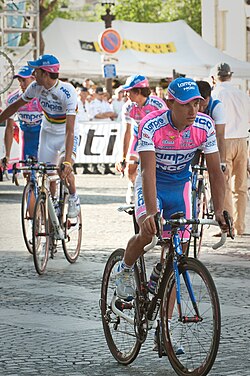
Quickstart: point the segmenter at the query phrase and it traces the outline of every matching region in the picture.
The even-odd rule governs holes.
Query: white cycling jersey
[[[57,80],[54,86],[49,89],[47,89],[42,86],[38,85],[36,81],[32,82],[25,91],[22,96],[22,99],[27,102],[31,101],[35,96],[39,101],[44,113],[44,117],[42,123],[42,128],[48,132],[54,134],[65,134],[66,115],[76,115],[78,106],[77,98],[77,94],[75,88],[70,83],[64,82]],[[78,127],[76,119],[75,122],[75,134],[78,133]]]

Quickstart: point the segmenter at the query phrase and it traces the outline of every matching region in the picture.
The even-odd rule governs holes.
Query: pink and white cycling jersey
[[[131,102],[131,100],[128,100],[123,107],[123,112],[122,116],[123,122],[130,123],[128,124],[133,124],[134,128],[133,127],[134,134],[137,138],[138,134],[138,130],[140,122],[144,117],[153,111],[167,109],[167,106],[165,102],[160,98],[156,96],[150,95],[146,100],[145,104],[141,107],[138,106],[135,102]],[[134,123],[132,119],[136,120],[135,121]]]
[[[180,132],[172,123],[170,110],[160,110],[146,116],[141,122],[138,138],[138,152],[145,151],[155,151],[156,157],[156,178],[158,183],[170,182],[183,182],[188,181],[191,175],[191,169],[190,165],[196,150],[201,147],[205,154],[213,153],[218,151],[214,126],[213,121],[208,115],[198,113],[194,123]]]
[[[37,98],[33,98],[30,102],[19,108],[17,112],[17,115],[20,127],[22,131],[30,131],[39,129],[42,121],[43,115],[43,113],[42,108]],[[9,105],[13,103],[17,100],[22,97],[23,91],[18,89],[10,94],[7,99],[7,105]],[[14,120],[16,115],[12,115],[10,118]]]

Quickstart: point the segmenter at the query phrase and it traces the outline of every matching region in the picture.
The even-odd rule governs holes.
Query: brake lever
[[[19,186],[19,184],[16,174],[17,176],[17,170],[16,163],[14,163],[12,169],[12,183],[16,185],[17,186]]]
[[[157,212],[154,217],[155,222],[156,226],[156,231],[157,229],[156,235],[160,241],[161,239],[162,241],[161,228],[161,213],[159,212]]]
[[[223,214],[224,218],[227,225],[228,225],[229,231],[229,232],[231,239],[234,239],[234,236],[232,231],[233,225],[232,227],[232,222],[230,218],[229,213],[225,210],[224,209]]]

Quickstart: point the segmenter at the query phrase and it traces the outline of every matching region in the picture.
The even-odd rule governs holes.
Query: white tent
[[[123,40],[123,47],[115,56],[119,61],[115,64],[118,77],[140,73],[153,78],[171,77],[174,69],[178,72],[196,78],[209,77],[212,67],[221,62],[227,62],[233,71],[235,78],[250,79],[250,63],[238,60],[223,53],[206,42],[182,20],[168,23],[138,23],[123,21],[114,21],[112,27],[119,32]],[[58,57],[61,64],[61,76],[81,78],[85,76],[102,76],[101,56],[104,54],[99,50],[98,37],[104,29],[104,22],[80,22],[56,18],[43,33],[45,42],[45,53],[51,53]]]

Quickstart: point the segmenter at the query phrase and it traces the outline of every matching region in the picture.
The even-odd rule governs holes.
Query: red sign
[[[106,28],[99,36],[99,44],[102,50],[107,53],[112,54],[113,54],[119,51],[122,45],[122,39],[120,35],[115,29],[111,28]]]

